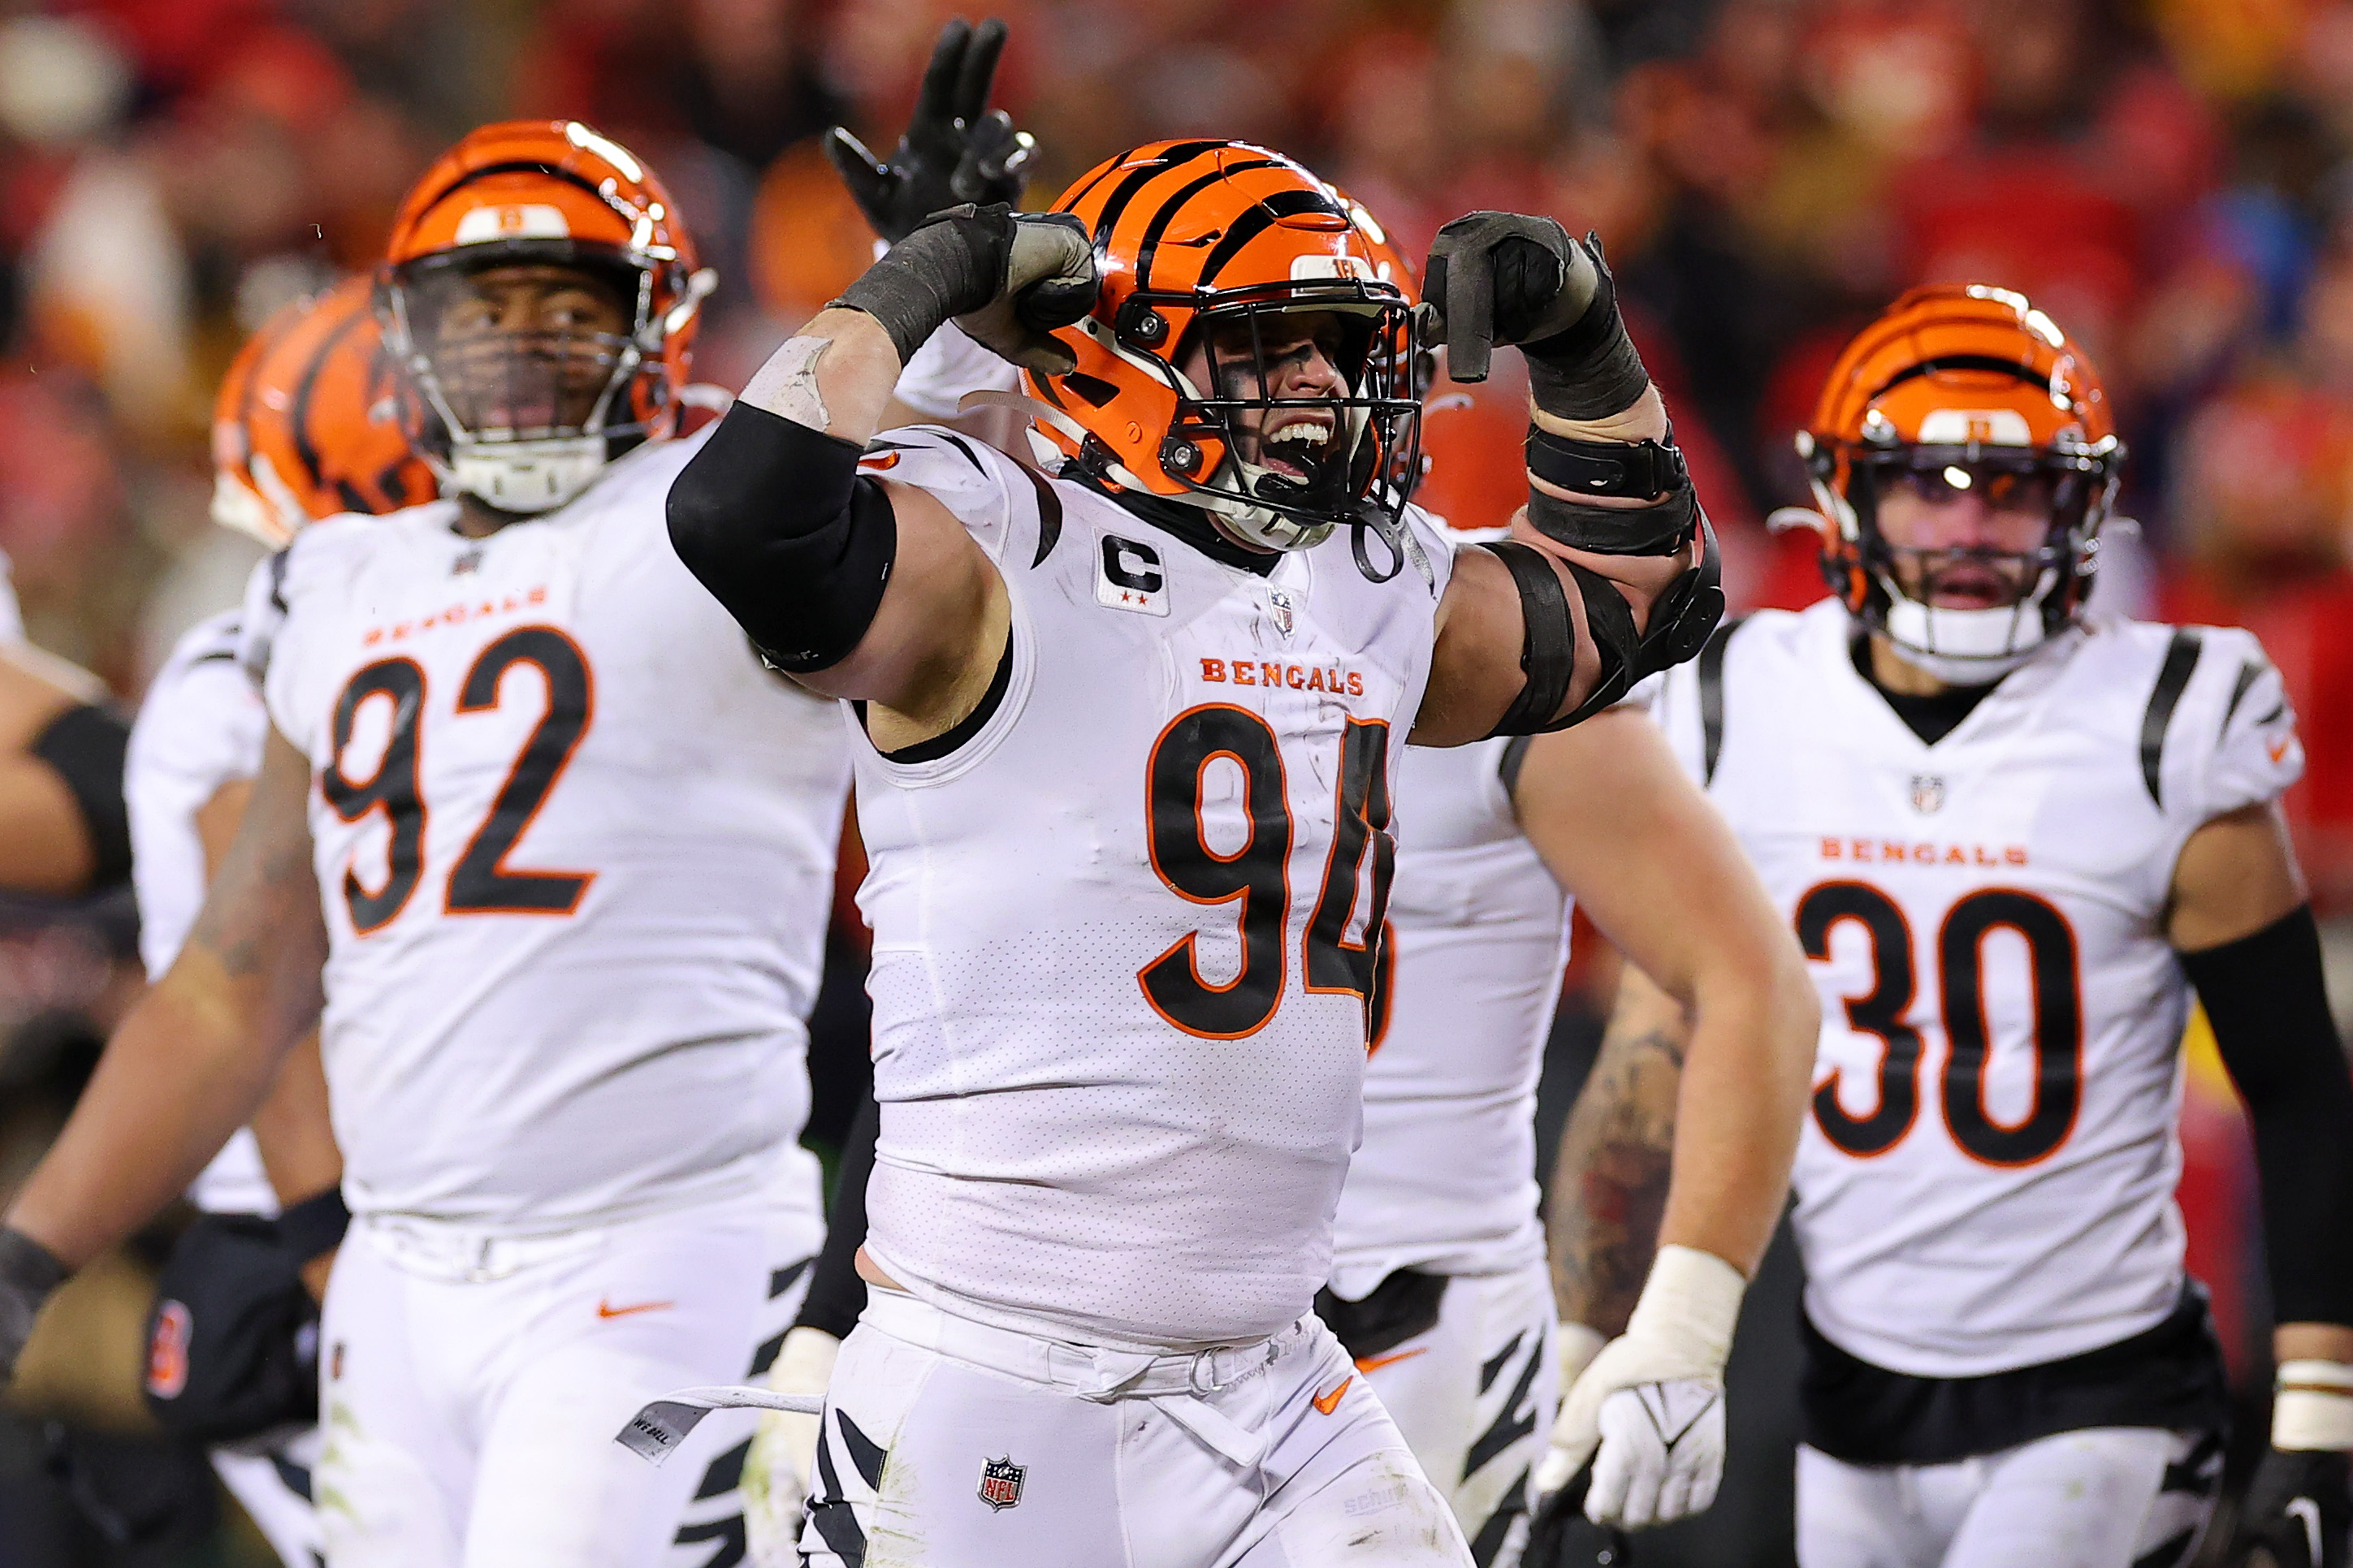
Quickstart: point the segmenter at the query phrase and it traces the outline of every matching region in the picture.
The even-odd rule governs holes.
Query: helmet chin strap
[[[2034,589],[2011,605],[1977,609],[1937,607],[1906,596],[1884,574],[1879,578],[1890,599],[1882,627],[1902,658],[1947,685],[1989,685],[2030,660],[2050,637],[2041,606],[2058,581],[2056,571],[2046,567]]]

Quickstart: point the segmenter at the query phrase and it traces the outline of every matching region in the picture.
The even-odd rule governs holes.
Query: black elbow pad
[[[858,447],[738,400],[673,482],[666,503],[670,537],[681,562],[732,614],[770,664],[787,672],[811,672],[837,663],[855,647],[875,618],[895,558],[896,520],[881,483],[858,472]]]
[[[75,801],[90,842],[93,868],[90,886],[91,891],[119,885],[130,878],[132,856],[123,778],[129,731],[121,720],[101,708],[83,704],[68,710],[52,721],[31,744],[30,754],[48,765],[62,780]]]

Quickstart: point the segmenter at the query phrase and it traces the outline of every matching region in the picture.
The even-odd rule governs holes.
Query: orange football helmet
[[[2015,291],[1984,285],[1939,284],[1909,290],[1848,346],[1830,374],[1810,426],[1795,438],[1821,511],[1824,575],[1850,611],[1938,678],[1962,684],[1996,679],[2081,614],[2096,569],[2098,533],[2112,507],[2124,453],[2097,371],[2084,353],[2052,320]],[[1899,483],[1935,503],[1974,487],[1992,503],[2048,509],[2049,525],[2042,546],[2022,560],[2021,592],[2013,604],[1981,609],[1935,607],[1905,595],[1877,516],[1880,499]],[[1940,559],[2000,553],[1971,549],[1911,552],[1929,573]]]
[[[442,156],[410,192],[396,219],[379,289],[386,342],[407,378],[412,441],[452,487],[510,511],[539,512],[565,503],[626,449],[674,435],[700,303],[713,287],[672,200],[657,176],[628,151],[577,121],[515,121],[478,128]],[[629,324],[620,334],[569,329],[492,333],[445,347],[437,341],[438,320],[469,278],[491,268],[549,266],[595,276],[619,300]]]
[[[213,520],[280,549],[308,522],[340,512],[384,513],[433,500],[438,492],[434,473],[410,449],[393,415],[393,374],[380,340],[370,279],[355,276],[324,293],[291,301],[274,314],[237,353],[216,395],[212,437],[216,479]]]
[[[1093,312],[1056,333],[1079,361],[1068,374],[1022,374],[1049,445],[1104,484],[1199,506],[1242,542],[1277,551],[1313,547],[1342,521],[1368,521],[1393,534],[1405,498],[1379,481],[1415,443],[1419,409],[1413,384],[1413,321],[1408,292],[1382,277],[1366,234],[1334,189],[1295,162],[1261,147],[1228,141],[1156,142],[1116,156],[1082,176],[1055,205],[1090,225],[1103,282]],[[1269,363],[1259,337],[1270,316],[1285,311],[1331,313],[1342,327],[1334,360],[1349,390],[1339,399],[1277,399],[1267,395]],[[1284,455],[1296,478],[1266,466],[1246,417],[1310,406],[1335,416],[1319,448]],[[1208,348],[1210,385],[1198,387],[1179,368],[1198,344]],[[1248,357],[1219,344],[1247,338]],[[1239,395],[1255,377],[1257,396]]]

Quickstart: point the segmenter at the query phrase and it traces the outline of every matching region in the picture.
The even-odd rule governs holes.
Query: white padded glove
[[[749,1560],[754,1568],[798,1568],[803,1510],[820,1433],[818,1416],[765,1411],[745,1459],[740,1485]],[[764,1383],[772,1392],[824,1395],[842,1342],[822,1330],[803,1326],[790,1330]]]
[[[1724,1370],[1746,1281],[1731,1265],[1707,1252],[1672,1245],[1662,1247],[1624,1334],[1594,1353],[1570,1386],[1535,1479],[1539,1493],[1557,1491],[1592,1458],[1595,1468],[1586,1501],[1586,1514],[1597,1523],[1631,1530],[1671,1521],[1708,1508],[1720,1483],[1725,1454]],[[1580,1338],[1564,1332],[1562,1356],[1565,1380],[1572,1353],[1589,1352],[1593,1331],[1583,1328]]]

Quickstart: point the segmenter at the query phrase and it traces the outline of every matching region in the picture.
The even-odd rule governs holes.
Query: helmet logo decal
[[[1289,275],[1293,281],[1334,279],[1359,279],[1385,281],[1377,279],[1370,263],[1366,259],[1345,254],[1303,254],[1292,258]]]
[[[463,215],[456,227],[453,242],[459,246],[517,239],[561,239],[570,237],[570,227],[562,210],[555,206],[539,203],[478,206]]]
[[[2033,434],[2024,416],[2013,408],[1936,409],[1922,416],[1917,440],[1920,445],[1941,446],[1985,445],[2031,447],[2034,444]]]

